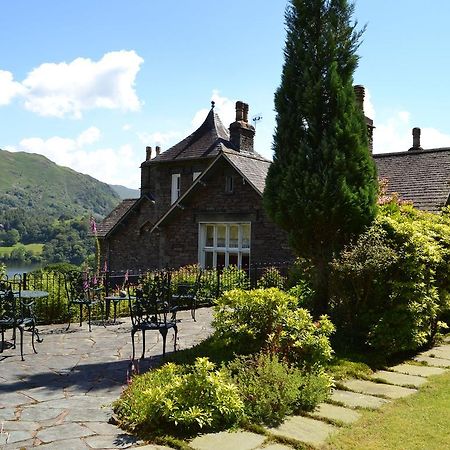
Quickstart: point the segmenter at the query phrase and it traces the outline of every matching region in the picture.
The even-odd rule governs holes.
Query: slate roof
[[[377,166],[379,178],[388,178],[388,193],[397,192],[401,199],[412,201],[416,208],[433,212],[437,212],[448,203],[450,191],[450,147],[426,150],[418,150],[385,154],[373,154]]]
[[[196,131],[178,143],[146,163],[179,160],[184,159],[205,157],[209,156],[214,157],[222,150],[228,148],[233,148],[229,140],[229,133],[222,123],[218,115],[215,113],[212,107],[203,123]]]
[[[265,180],[271,163],[270,161],[255,153],[225,151],[223,152],[226,157],[248,182],[262,195],[265,187]]]
[[[124,199],[120,204],[115,207],[105,219],[97,225],[97,237],[105,237],[121,220],[132,208],[136,203],[139,199]]]

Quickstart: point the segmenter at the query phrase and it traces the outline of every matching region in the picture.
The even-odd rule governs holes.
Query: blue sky
[[[139,166],[145,156],[145,145],[160,145],[163,151],[182,139],[201,123],[214,98],[217,111],[227,127],[233,119],[235,100],[242,100],[250,104],[250,116],[260,114],[264,118],[256,125],[256,151],[271,158],[271,143],[274,126],[273,95],[279,84],[283,61],[285,0],[229,0],[225,2],[200,0],[79,0],[75,2],[4,0],[0,2],[2,21],[0,37],[0,148],[12,151],[25,151],[43,154],[54,161],[109,183],[139,188]],[[411,127],[422,127],[422,146],[426,148],[450,146],[450,122],[446,111],[450,101],[448,78],[450,60],[449,29],[450,1],[434,0],[427,5],[420,0],[359,0],[356,4],[355,17],[361,25],[368,24],[359,52],[360,60],[354,82],[366,86],[366,113],[375,120],[375,152],[407,150],[412,144]]]

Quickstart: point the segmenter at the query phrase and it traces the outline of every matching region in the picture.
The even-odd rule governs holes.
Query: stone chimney
[[[357,105],[363,114],[364,114],[365,121],[367,129],[367,134],[369,146],[369,149],[372,154],[373,151],[373,129],[375,128],[373,125],[373,120],[365,116],[364,111],[364,107],[365,89],[363,85],[355,85],[354,88],[355,96]]]
[[[151,159],[152,153],[152,148],[149,146],[147,146],[146,149],[146,161],[149,161]]]
[[[364,86],[360,85],[355,85],[354,88],[355,95],[357,104],[362,112],[364,113],[364,104],[365,90]]]
[[[230,135],[230,140],[237,151],[241,151],[254,152],[254,141],[255,129],[252,125],[248,123],[248,117],[249,105],[241,101],[236,101],[236,117],[235,122],[231,123],[229,127]]]
[[[411,151],[418,151],[423,150],[423,149],[420,144],[420,141],[421,129],[417,127],[416,127],[412,129],[413,142],[413,146],[408,150]]]
[[[156,154],[156,156],[159,156],[160,154],[160,146],[157,145],[155,148]]]

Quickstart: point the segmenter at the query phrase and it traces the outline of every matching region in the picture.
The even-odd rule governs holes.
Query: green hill
[[[69,168],[59,166],[42,155],[20,152],[11,152],[0,149],[0,210],[7,214],[7,210],[20,210],[33,216],[42,215],[47,218],[72,217],[89,214],[97,216],[105,216],[115,206],[119,203],[120,197],[110,186],[91,177],[77,172]]]
[[[140,197],[140,190],[136,189],[127,188],[127,187],[119,185],[110,185],[113,190],[123,199],[138,198]]]

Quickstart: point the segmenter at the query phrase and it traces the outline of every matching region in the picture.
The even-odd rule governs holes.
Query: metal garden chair
[[[141,359],[144,359],[145,351],[145,335],[146,331],[157,331],[161,334],[163,341],[163,357],[165,356],[166,348],[166,340],[169,329],[174,329],[174,351],[176,351],[176,346],[178,329],[176,316],[177,308],[171,305],[170,284],[169,274],[165,273],[155,275],[151,283],[142,288],[137,288],[135,292],[135,296],[131,296],[129,290],[129,306],[132,325],[131,333],[133,354],[132,361],[135,357],[135,335],[138,331],[142,331],[142,352]]]
[[[105,327],[104,319],[103,302],[101,296],[101,288],[93,284],[93,281],[87,272],[72,271],[65,274],[65,286],[68,302],[68,310],[69,322],[66,331],[69,330],[71,323],[71,309],[73,305],[79,307],[79,317],[80,327],[82,326],[83,314],[83,307],[86,307],[88,312],[88,323],[90,333],[91,331],[91,324],[92,308],[97,305],[99,305],[101,309],[101,315],[103,324]]]

